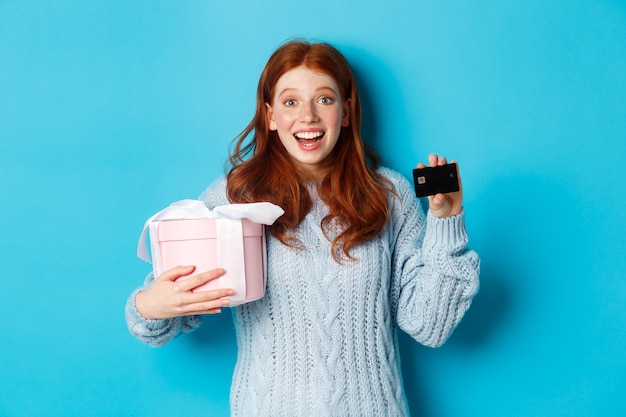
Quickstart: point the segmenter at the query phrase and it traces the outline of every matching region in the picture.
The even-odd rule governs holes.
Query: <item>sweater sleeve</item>
[[[201,323],[201,316],[197,315],[177,317],[169,319],[148,319],[142,316],[138,311],[136,307],[135,300],[137,294],[149,286],[155,278],[151,272],[146,278],[143,286],[133,291],[129,297],[126,304],[125,311],[127,326],[131,333],[141,341],[153,347],[157,347],[164,346],[180,334],[190,332],[199,327]],[[228,203],[225,194],[225,178],[222,177],[217,180],[200,195],[199,199],[205,203],[209,208]]]
[[[125,311],[127,325],[130,332],[139,340],[153,347],[157,347],[164,346],[180,334],[190,332],[200,326],[201,322],[201,316],[197,315],[177,317],[169,319],[148,319],[142,316],[136,308],[135,299],[138,293],[149,286],[154,279],[153,275],[151,272],[146,278],[143,287],[139,288],[132,292],[127,301]]]
[[[443,344],[463,317],[479,287],[478,281],[480,264],[478,256],[475,252],[467,248],[468,238],[465,226],[465,212],[449,218],[438,218],[429,213],[424,215],[409,183],[403,179],[396,184],[398,196],[392,210],[392,224],[395,243],[392,258],[392,276],[391,301],[398,325],[418,342],[430,347],[437,347]]]

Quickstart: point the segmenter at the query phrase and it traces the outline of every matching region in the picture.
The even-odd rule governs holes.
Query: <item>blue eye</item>
[[[287,106],[291,106],[295,105],[295,100],[291,99],[287,99],[289,100],[285,100],[284,103]]]
[[[334,99],[330,97],[323,97],[319,100],[321,104],[332,104],[334,101]]]

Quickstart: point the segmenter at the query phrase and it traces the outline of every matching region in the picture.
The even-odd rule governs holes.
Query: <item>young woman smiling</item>
[[[238,344],[238,355],[231,390],[231,414],[235,416],[409,416],[402,382],[397,334],[400,328],[425,346],[438,346],[445,342],[466,311],[478,289],[479,259],[475,252],[468,250],[461,191],[430,197],[428,213],[424,214],[409,182],[396,172],[379,166],[378,158],[361,138],[361,104],[352,71],[342,54],[329,44],[291,41],[277,49],[266,64],[259,81],[255,116],[234,142],[229,174],[213,183],[200,197],[210,209],[221,204],[269,201],[282,207],[286,212],[267,231],[267,286],[265,298],[232,308]],[[180,282],[175,280],[194,271],[192,266],[179,266],[155,278],[150,273],[143,286],[132,293],[125,308],[130,332],[152,346],[163,346],[179,334],[199,327],[202,314],[219,313],[228,302],[229,289],[193,293],[192,289],[224,274],[223,269],[211,270]],[[432,153],[427,161],[430,166],[446,164],[446,158]]]

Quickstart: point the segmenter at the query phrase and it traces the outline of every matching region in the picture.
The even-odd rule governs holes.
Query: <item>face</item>
[[[343,103],[338,87],[331,76],[300,66],[285,73],[280,77],[275,87],[275,94],[271,103],[266,103],[268,111],[268,120],[270,129],[277,132],[281,142],[296,165],[314,174],[321,174],[322,162],[330,155],[338,140],[341,128],[349,125],[348,103]]]

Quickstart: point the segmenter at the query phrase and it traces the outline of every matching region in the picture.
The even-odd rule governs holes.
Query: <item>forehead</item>
[[[339,93],[338,87],[334,79],[329,75],[320,71],[316,71],[304,66],[299,66],[284,73],[278,80],[275,87],[276,94],[280,94],[286,90],[293,90],[300,91],[315,90],[327,88]]]

